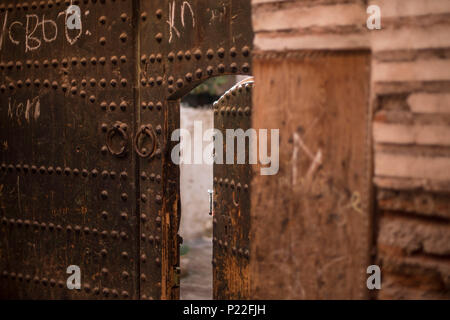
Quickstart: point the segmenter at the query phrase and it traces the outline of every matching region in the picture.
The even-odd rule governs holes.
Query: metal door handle
[[[115,156],[120,157],[124,156],[126,154],[128,142],[128,134],[126,133],[127,127],[127,125],[121,122],[117,122],[107,131],[106,145],[110,153]],[[120,136],[122,138],[121,149],[117,151],[113,150],[112,144],[112,140],[116,135]]]
[[[209,198],[209,215],[212,216],[213,214],[213,190],[208,190]]]
[[[135,145],[135,150],[138,155],[143,158],[145,158],[152,157],[156,152],[156,135],[152,125],[142,125],[141,127],[136,134],[134,143]],[[142,148],[139,146],[141,138],[144,135],[151,139],[151,150],[147,150],[146,148]]]

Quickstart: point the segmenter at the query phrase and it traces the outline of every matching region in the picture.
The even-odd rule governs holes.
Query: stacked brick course
[[[382,15],[382,30],[372,34],[372,80],[374,116],[373,129],[374,151],[374,181],[376,189],[377,253],[383,272],[383,288],[379,293],[379,298],[411,299],[420,298],[450,298],[450,108],[450,1],[405,0],[369,1],[380,6]]]

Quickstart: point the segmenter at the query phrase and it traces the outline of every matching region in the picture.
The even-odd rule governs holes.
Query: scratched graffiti
[[[224,4],[222,7],[213,8],[209,9],[209,12],[211,16],[210,18],[210,22],[212,23],[216,21],[219,21],[219,23],[223,23],[227,14],[227,8]]]
[[[25,52],[29,52],[37,50],[42,47],[45,43],[49,44],[56,41],[62,29],[67,42],[71,45],[75,44],[83,34],[83,27],[81,16],[79,10],[73,10],[72,6],[67,10],[59,12],[56,17],[50,18],[43,14],[40,16],[36,14],[28,14],[20,19],[10,20],[7,11],[0,18],[0,52],[9,45],[20,46]],[[87,11],[85,15],[89,13]]]
[[[195,28],[195,18],[194,11],[191,5],[188,1],[183,1],[180,7],[179,14],[174,0],[171,4],[169,1],[169,18],[166,22],[169,26],[169,43],[171,43],[173,39],[174,34],[179,38],[181,38],[182,34],[180,31],[185,29],[187,23],[185,19],[186,14],[189,13],[192,21],[192,27]],[[177,28],[175,22],[179,20],[182,26]]]
[[[8,118],[13,121],[16,121],[20,126],[24,121],[29,124],[32,120],[36,121],[39,119],[41,111],[40,98],[36,97],[32,99],[28,99],[25,101],[19,101],[15,99],[11,98],[8,99]]]

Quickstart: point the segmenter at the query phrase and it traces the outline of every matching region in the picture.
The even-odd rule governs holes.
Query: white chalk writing
[[[57,17],[53,19],[46,17],[45,14],[39,16],[36,14],[26,14],[23,18],[10,21],[8,19],[8,11],[5,12],[3,19],[0,15],[0,51],[9,43],[16,46],[23,46],[25,52],[37,50],[41,47],[43,43],[52,43],[58,38],[59,30],[62,26],[58,26],[57,22],[59,17],[64,17],[61,21],[64,25],[64,31],[67,42],[71,45],[75,44],[79,38],[83,35],[83,30],[80,12],[76,9],[75,5],[66,10],[58,13]],[[90,34],[87,30],[85,34]]]
[[[20,125],[22,124],[22,120],[26,120],[30,124],[30,120],[34,119],[34,122],[38,120],[40,116],[40,97],[36,97],[30,100],[28,98],[26,102],[21,102],[11,98],[8,99],[8,116],[11,120],[15,120]]]
[[[3,23],[2,30],[0,34],[0,50],[1,52],[2,48],[4,40],[4,36],[6,29],[7,22],[8,12],[6,12],[5,15]]]
[[[169,1],[169,18],[170,19],[165,22],[169,25],[169,43],[171,43],[173,39],[173,35],[175,34],[178,38],[181,38],[181,33],[177,27],[175,25],[176,19],[175,21],[176,15],[176,7],[175,2],[174,0],[171,4]],[[185,18],[186,12],[189,12],[191,16],[192,20],[192,27],[195,27],[195,18],[194,11],[191,5],[188,1],[183,1],[183,2],[180,7],[180,21],[183,28],[186,28]]]
[[[27,20],[26,25],[25,52],[26,52],[38,49],[41,45],[41,40],[38,38],[33,36],[39,25],[39,18],[36,14],[32,14],[30,15],[26,15]],[[34,18],[36,19],[36,23],[33,29],[30,33],[30,18]],[[31,45],[30,42],[33,43],[34,41],[34,46]]]
[[[192,19],[192,26],[195,27],[195,23],[194,12],[190,4],[186,1],[184,1],[181,7],[181,18],[182,26],[185,27],[185,23],[184,19],[185,15],[185,8],[187,7],[190,11]]]

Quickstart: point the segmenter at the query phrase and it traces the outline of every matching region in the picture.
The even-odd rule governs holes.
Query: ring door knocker
[[[122,157],[126,155],[128,143],[127,125],[121,122],[117,122],[108,130],[107,134],[106,145],[108,149],[109,152],[113,155],[117,157]],[[120,149],[118,151],[113,149],[113,138],[117,136],[120,137],[122,141]]]
[[[137,132],[134,143],[135,145],[135,150],[138,155],[142,158],[151,158],[156,154],[157,148],[157,141],[156,134],[152,126],[153,125],[142,125],[138,132]],[[143,136],[144,136],[148,137],[151,141],[151,146],[150,150],[144,147],[140,146],[140,144],[142,141]]]

